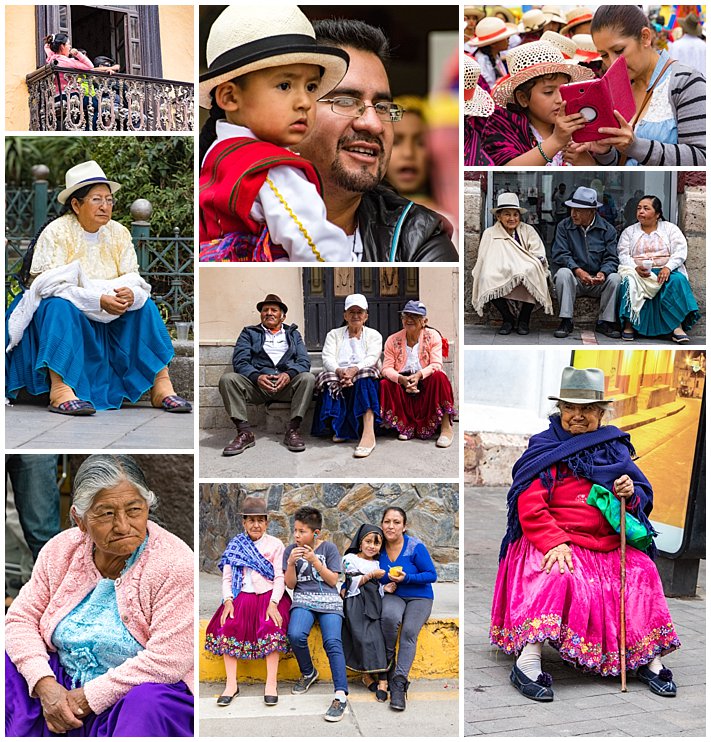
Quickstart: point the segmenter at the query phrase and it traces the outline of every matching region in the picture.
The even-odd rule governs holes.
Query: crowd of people
[[[447,342],[436,329],[428,326],[427,307],[419,300],[409,300],[401,311],[402,329],[388,337],[383,348],[383,338],[377,330],[368,326],[368,299],[362,294],[349,294],[344,301],[344,324],[327,333],[322,352],[323,370],[316,378],[312,373],[308,351],[296,326],[284,322],[289,308],[276,294],[269,294],[255,306],[260,314],[260,323],[243,328],[234,347],[231,370],[220,376],[219,389],[227,413],[237,429],[237,435],[223,450],[223,456],[239,455],[256,444],[248,418],[247,404],[263,405],[275,401],[290,402],[290,417],[284,436],[284,445],[292,452],[304,452],[306,445],[299,428],[317,389],[317,405],[311,431],[313,435],[330,437],[335,444],[355,439],[359,443],[352,454],[357,458],[367,458],[376,447],[375,433],[387,428],[396,431],[400,440],[433,438],[440,431],[435,444],[442,449],[453,444],[452,417],[456,412],[452,386],[443,369]]]
[[[661,201],[656,195],[637,193],[633,198],[635,205],[635,222],[620,233],[603,215],[604,205],[594,188],[580,186],[567,199],[564,194],[566,187],[556,189],[553,209],[556,223],[555,236],[550,246],[551,265],[538,230],[521,220],[526,211],[516,193],[500,193],[492,210],[496,223],[483,232],[473,273],[472,307],[482,317],[486,304],[491,303],[502,318],[499,334],[529,334],[532,310],[540,308],[547,314],[554,313],[548,279],[554,284],[559,310],[560,325],[554,332],[555,338],[566,338],[573,330],[574,303],[579,296],[599,297],[600,307],[596,330],[609,337],[633,342],[637,336],[652,337],[665,336],[678,345],[690,343],[688,332],[700,317],[686,269],[687,242],[682,230],[664,218]]]
[[[677,22],[681,38],[673,43],[657,43],[664,28],[635,5],[605,5],[595,8],[575,7],[562,14],[557,6],[529,9],[518,22],[511,9],[500,6],[465,6],[464,56],[465,60],[465,164],[515,166],[705,165],[706,139],[705,110],[705,58],[701,24],[693,13]],[[573,112],[561,91],[563,85],[602,78],[619,58],[624,59],[630,86],[625,94],[634,100],[634,115],[622,116],[616,105],[625,95],[606,101],[603,95],[596,99],[600,110],[589,105]],[[594,129],[590,125],[609,104],[615,124]]]
[[[410,670],[415,659],[418,637],[432,609],[437,571],[425,544],[407,532],[407,512],[396,506],[385,507],[379,525],[361,523],[342,559],[336,544],[323,538],[323,515],[316,507],[302,506],[293,514],[294,542],[287,546],[267,532],[269,512],[265,499],[248,495],[242,505],[243,531],[230,540],[218,564],[222,574],[222,602],[207,625],[205,650],[224,659],[226,675],[225,689],[215,702],[222,707],[229,706],[240,691],[237,675],[237,660],[266,659],[267,673],[263,701],[268,707],[279,704],[277,677],[280,656],[290,651],[295,655],[301,675],[290,691],[294,695],[306,694],[319,677],[307,643],[314,624],[318,622],[333,681],[334,697],[323,718],[328,722],[340,722],[346,709],[348,690],[347,668],[360,674],[363,683],[381,703],[388,701],[394,711],[405,711]]]

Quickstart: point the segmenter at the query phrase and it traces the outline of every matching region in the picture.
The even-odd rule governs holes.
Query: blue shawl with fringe
[[[232,566],[232,594],[235,599],[241,590],[243,579],[243,566],[252,569],[270,581],[274,581],[274,567],[258,550],[254,543],[247,534],[243,532],[233,538],[228,544],[218,563],[219,570],[223,571],[226,564]]]
[[[575,477],[587,479],[612,491],[614,481],[624,474],[628,474],[634,483],[637,502],[633,514],[652,534],[656,534],[648,518],[653,506],[653,494],[651,484],[631,458],[636,455],[629,435],[613,425],[603,426],[592,432],[574,435],[563,430],[559,414],[549,417],[549,429],[531,436],[527,449],[515,464],[512,470],[513,482],[507,496],[507,530],[501,544],[499,560],[503,559],[510,544],[518,540],[522,535],[517,505],[519,496],[538,476],[551,495],[554,483],[550,467],[563,461]],[[657,554],[653,542],[646,552],[652,558]]]

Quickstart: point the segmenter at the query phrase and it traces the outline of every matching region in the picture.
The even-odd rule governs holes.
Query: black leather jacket
[[[364,193],[357,212],[358,226],[361,233],[364,248],[363,262],[458,262],[459,256],[450,238],[451,226],[443,217],[429,209],[410,201],[384,185]]]

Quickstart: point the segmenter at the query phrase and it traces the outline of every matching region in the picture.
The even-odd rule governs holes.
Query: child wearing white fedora
[[[346,74],[349,58],[342,49],[317,45],[311,24],[297,6],[264,4],[253,6],[229,5],[210,28],[206,51],[209,70],[200,77],[200,106],[210,109],[210,117],[200,134],[201,173],[200,178],[200,259],[210,261],[324,261],[351,262],[357,259],[353,245],[342,230],[327,221],[325,206],[320,195],[321,179],[311,163],[287,149],[301,142],[313,127],[318,99],[334,88]]]
[[[565,115],[565,103],[560,96],[560,88],[563,84],[594,78],[592,71],[566,59],[560,49],[543,40],[522,45],[509,51],[507,58],[509,74],[500,80],[492,91],[492,96],[498,107],[487,123],[484,133],[484,148],[496,165],[530,166],[564,165],[564,151],[571,140],[572,134],[586,125],[582,114]]]

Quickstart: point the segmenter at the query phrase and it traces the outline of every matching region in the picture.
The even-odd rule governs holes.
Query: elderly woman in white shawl
[[[475,310],[481,317],[485,305],[490,301],[502,316],[503,322],[498,332],[503,335],[509,335],[515,327],[519,335],[528,335],[531,312],[537,305],[542,306],[546,314],[552,314],[552,303],[547,282],[548,272],[544,245],[539,235],[533,227],[521,221],[521,215],[527,211],[520,207],[517,193],[500,193],[497,199],[497,205],[490,210],[497,220],[495,224],[483,232],[480,242],[477,261],[473,271],[473,289],[472,302]],[[514,318],[509,301],[518,305],[518,317]]]

